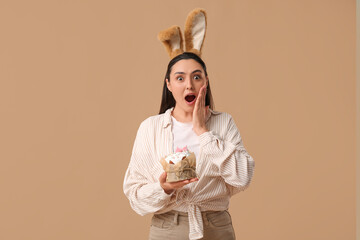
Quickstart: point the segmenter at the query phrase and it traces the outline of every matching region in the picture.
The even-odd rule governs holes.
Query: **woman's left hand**
[[[208,113],[209,109],[209,106],[205,106],[205,99],[206,93],[207,83],[200,89],[199,94],[196,100],[195,105],[193,112],[193,117],[192,121],[193,125],[193,129],[194,131],[198,136],[205,132],[209,131],[208,130],[206,126],[206,117]]]

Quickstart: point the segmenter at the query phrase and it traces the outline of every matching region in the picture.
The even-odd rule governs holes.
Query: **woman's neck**
[[[175,105],[173,112],[172,110],[172,115],[177,121],[182,122],[192,122],[192,118],[193,112],[187,112],[182,109],[178,108]]]

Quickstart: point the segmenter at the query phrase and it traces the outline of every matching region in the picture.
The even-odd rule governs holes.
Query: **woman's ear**
[[[169,91],[172,92],[171,90],[171,86],[169,81],[170,80],[166,79],[166,84]]]

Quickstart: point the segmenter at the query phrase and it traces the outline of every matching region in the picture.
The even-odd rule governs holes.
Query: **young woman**
[[[135,141],[130,162],[124,179],[124,193],[128,198],[132,207],[138,214],[143,215],[153,213],[149,239],[153,240],[168,239],[235,239],[231,218],[228,211],[230,197],[248,187],[252,178],[254,167],[254,160],[245,149],[239,132],[232,118],[229,114],[212,110],[213,106],[209,80],[204,62],[196,54],[185,52],[172,59],[169,63],[165,78],[161,105],[159,115],[151,116],[140,124]],[[196,155],[196,171],[199,178],[170,183],[166,182],[166,175],[160,162],[161,158],[173,153],[177,147],[181,148],[186,147]]]

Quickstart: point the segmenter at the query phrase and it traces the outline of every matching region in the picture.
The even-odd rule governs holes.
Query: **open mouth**
[[[192,94],[190,94],[186,96],[185,99],[188,103],[191,103],[195,100],[196,96]]]

